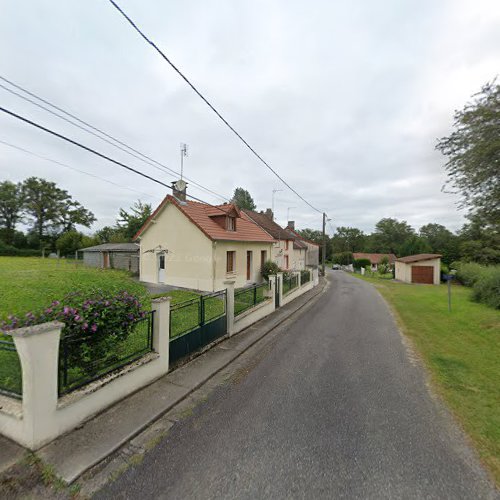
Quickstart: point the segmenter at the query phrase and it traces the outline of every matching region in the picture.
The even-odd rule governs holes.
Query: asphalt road
[[[429,392],[422,369],[406,347],[384,302],[372,286],[341,272],[330,273],[331,286],[302,316],[284,327],[277,341],[238,379],[217,389],[192,415],[176,424],[162,442],[148,453],[142,463],[127,470],[121,477],[98,494],[97,498],[170,498],[174,499],[249,498],[393,498],[460,499],[497,498],[495,491],[446,409]]]

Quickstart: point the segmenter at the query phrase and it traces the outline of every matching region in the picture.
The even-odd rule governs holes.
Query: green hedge
[[[27,256],[25,257],[41,256],[41,251],[34,249],[19,249],[13,246],[4,243],[4,242],[0,241],[0,256]]]
[[[500,266],[489,266],[474,283],[473,288],[472,296],[475,301],[483,303],[493,308],[500,309]]]
[[[483,266],[476,263],[472,263],[454,262],[450,267],[454,268],[458,271],[456,275],[459,282],[465,286],[472,287],[472,300],[483,303],[493,308],[500,309],[500,266]]]

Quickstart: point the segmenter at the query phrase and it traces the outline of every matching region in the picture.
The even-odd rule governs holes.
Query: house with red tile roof
[[[297,242],[300,242],[306,246],[306,252],[305,265],[312,267],[319,267],[319,251],[320,245],[301,236],[295,229],[295,221],[288,221],[286,230],[287,230],[297,238]]]
[[[233,203],[214,206],[186,199],[185,192],[174,191],[175,196],[167,195],[133,238],[140,244],[140,281],[159,283],[205,291],[216,291],[226,288],[224,281],[234,279],[236,288],[262,281],[261,265],[271,257],[276,240],[259,226]]]
[[[384,257],[387,257],[390,266],[393,267],[395,261],[397,257],[393,254],[373,253],[353,253],[353,259],[356,260],[362,259],[366,259],[370,260],[371,264],[371,270],[375,272],[378,268],[378,265]]]
[[[284,229],[273,220],[273,214],[271,209],[258,212],[246,209],[242,211],[276,240],[273,246],[273,251],[270,257],[283,271],[292,270],[297,271],[306,269],[306,259],[307,245],[300,240],[297,236],[288,229]]]

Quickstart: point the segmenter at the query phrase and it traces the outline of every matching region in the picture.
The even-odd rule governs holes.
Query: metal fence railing
[[[98,335],[94,334],[82,336],[63,335],[61,339],[59,358],[59,395],[66,394],[98,379],[140,358],[153,350],[154,311],[149,311],[145,317],[136,321],[127,333],[104,332]]]
[[[303,285],[308,282],[311,281],[311,271],[309,270],[302,270],[301,273],[301,285]]]
[[[264,283],[262,284],[235,290],[234,295],[234,315],[237,316],[266,300],[269,287],[269,283]]]
[[[16,398],[22,398],[22,371],[20,362],[15,345],[11,337],[0,334],[0,393]]]
[[[296,274],[289,274],[283,276],[283,295],[285,295],[289,293],[294,289],[298,287],[298,275]]]
[[[226,314],[226,291],[224,290],[219,292],[203,295],[199,297],[172,305],[170,309],[170,339],[174,339],[190,332],[204,325],[222,317]]]

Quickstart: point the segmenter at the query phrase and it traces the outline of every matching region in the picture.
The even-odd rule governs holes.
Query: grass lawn
[[[84,292],[99,289],[111,294],[124,290],[139,297],[145,309],[150,309],[150,297],[143,285],[131,279],[127,272],[116,270],[106,270],[84,267],[81,262],[51,259],[24,257],[0,257],[0,322],[11,314],[22,317],[29,311],[39,311],[48,307],[53,300],[59,300],[72,291],[79,290]],[[0,335],[0,388],[19,394],[22,388],[20,363],[16,352],[12,350],[12,338]],[[116,348],[121,352],[115,354],[122,358],[141,349],[145,342],[143,333],[135,332],[121,345]],[[173,304],[199,297],[198,293],[182,290],[175,290],[163,295],[171,295]],[[218,315],[224,310],[222,303],[212,304],[208,300],[206,317]],[[183,323],[198,322],[198,313],[190,309],[184,313]],[[70,373],[70,379],[78,378],[78,373]],[[182,328],[182,325],[177,326],[174,320],[172,328]]]
[[[0,321],[7,318],[8,314],[23,316],[30,311],[38,311],[47,307],[54,300],[59,300],[72,291],[99,289],[112,293],[125,290],[141,298],[145,306],[149,309],[149,297],[145,288],[139,283],[132,280],[127,272],[118,270],[106,270],[84,267],[81,262],[52,259],[45,259],[33,257],[0,257]]]
[[[430,372],[434,385],[450,407],[474,443],[482,459],[492,472],[496,482],[500,485],[500,312],[484,305],[470,301],[471,290],[465,287],[452,286],[452,312],[448,312],[447,285],[410,285],[377,278],[356,276],[374,284],[395,311],[403,331],[413,342]]]

